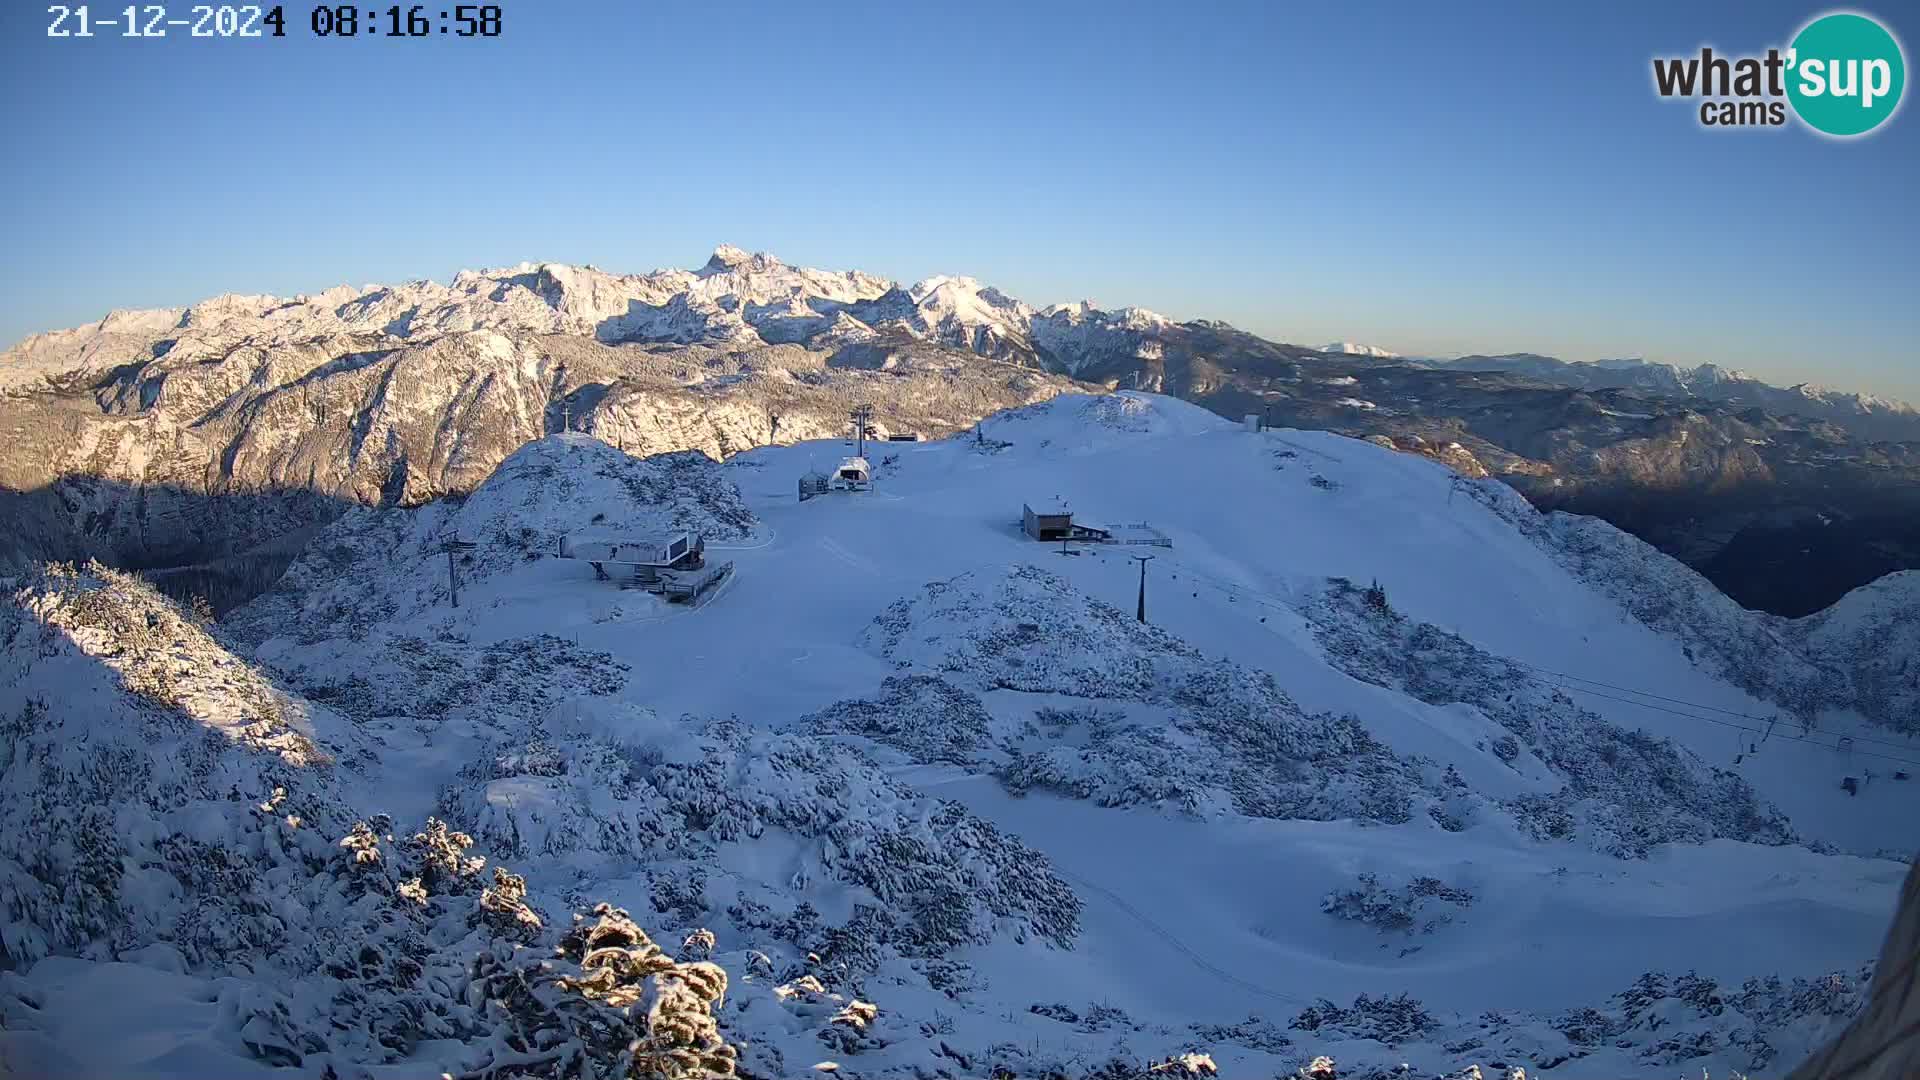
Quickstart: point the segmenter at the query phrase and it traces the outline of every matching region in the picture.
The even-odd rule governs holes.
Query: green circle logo
[[[1788,97],[1796,113],[1807,125],[1830,136],[1849,137],[1869,132],[1891,117],[1898,107],[1904,88],[1904,57],[1898,41],[1876,20],[1854,13],[1833,13],[1813,20],[1794,38],[1789,53]]]

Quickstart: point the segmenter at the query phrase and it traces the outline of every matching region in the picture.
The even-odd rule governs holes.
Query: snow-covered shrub
[[[1612,999],[1614,1007],[1596,1024],[1591,1016],[1562,1026],[1571,1041],[1595,1042],[1604,1039],[1635,1046],[1640,1060],[1669,1066],[1717,1052],[1734,1058],[1748,1069],[1764,1069],[1776,1061],[1779,1043],[1792,1046],[1796,1056],[1824,1042],[1864,1005],[1872,974],[1871,965],[1851,975],[1837,972],[1813,979],[1797,978],[1785,983],[1777,977],[1748,979],[1738,991],[1730,991],[1692,972],[1676,976],[1650,971]]]
[[[1733,993],[1694,973],[1675,976],[1651,971],[1601,1005],[1544,1017],[1520,1013],[1487,1013],[1477,1017],[1436,1014],[1409,997],[1357,998],[1350,1008],[1323,1000],[1299,1013],[1290,1024],[1314,1058],[1299,1074],[1343,1077],[1404,1077],[1513,1076],[1516,1069],[1543,1072],[1575,1059],[1590,1059],[1582,1075],[1674,1075],[1675,1068],[1697,1076],[1701,1060],[1716,1062],[1711,1075],[1720,1075],[1723,1068],[1756,1070],[1801,1057],[1830,1038],[1864,1000],[1867,971],[1855,976],[1836,974],[1812,980],[1753,979]],[[1316,1043],[1375,1042],[1397,1051],[1391,1056],[1370,1054],[1360,1047],[1346,1047],[1341,1065],[1311,1049]],[[1217,1029],[1215,1046],[1250,1045],[1230,1029]]]
[[[717,945],[717,940],[712,931],[702,927],[687,935],[682,943],[681,954],[689,959],[708,959]]]
[[[1322,910],[1336,917],[1371,925],[1384,932],[1412,932],[1429,933],[1452,920],[1455,913],[1444,905],[1463,910],[1473,902],[1473,894],[1468,890],[1451,886],[1431,877],[1417,877],[1396,888],[1382,883],[1375,874],[1364,873],[1358,876],[1355,885],[1328,893],[1322,900]]]
[[[1293,1029],[1318,1034],[1321,1038],[1376,1041],[1392,1048],[1406,1042],[1421,1040],[1440,1025],[1421,1003],[1403,994],[1393,997],[1372,998],[1363,994],[1356,997],[1351,1007],[1341,1007],[1329,1000],[1323,999],[1299,1013],[1289,1024]]]
[[[801,718],[799,727],[816,733],[857,735],[902,751],[918,761],[965,764],[973,760],[988,742],[990,718],[977,696],[935,675],[892,676],[883,681],[878,698],[871,700],[844,700]]]
[[[627,706],[597,734],[554,730],[572,707],[563,703],[551,715],[534,753],[511,742],[474,764],[442,796],[443,810],[493,849],[539,856],[545,865],[594,874],[641,871],[654,885],[655,909],[689,930],[718,908],[706,895],[723,847],[751,843],[773,829],[805,841],[806,864],[819,879],[857,887],[874,901],[839,927],[808,920],[800,907],[810,884],[798,881],[784,897],[741,895],[728,910],[777,941],[837,955],[859,968],[876,965],[885,949],[910,957],[933,957],[1004,934],[1023,941],[1030,935],[1067,948],[1077,933],[1080,902],[1039,854],[953,802],[935,800],[892,780],[863,752],[819,736],[766,733],[734,720],[665,722]],[[787,907],[784,916],[768,905],[776,899]]]
[[[626,684],[629,667],[604,651],[588,649],[552,634],[537,634],[478,645],[453,637],[428,638],[379,630],[358,641],[332,640],[316,647],[264,648],[260,653],[276,674],[307,697],[358,721],[404,715],[434,722],[455,718],[509,730],[548,713],[556,702],[587,696],[608,697]]]
[[[457,993],[468,958],[496,933],[509,943],[535,940],[543,922],[525,902],[523,880],[497,871],[490,887],[482,873],[485,860],[470,853],[471,838],[431,818],[418,832],[395,834],[388,818],[377,817],[356,823],[337,844],[334,857],[300,896],[314,922],[301,937],[287,941],[278,960],[295,986],[309,982],[320,992],[288,995],[288,1007],[275,1030],[280,1046],[323,1047],[349,1061],[392,1061],[411,1055],[423,1040],[472,1038],[476,1019]]]
[[[1192,1051],[1177,1055],[1171,1055],[1148,1068],[1149,1076],[1172,1078],[1214,1077],[1220,1073],[1210,1055]]]
[[[1110,807],[1149,804],[1170,805],[1201,819],[1231,809],[1212,776],[1191,761],[1185,748],[1158,726],[1129,721],[1123,712],[1090,709],[1074,712],[1054,712],[1053,717],[1079,727],[1072,742],[1029,749],[1015,745],[992,767],[993,775],[1014,795],[1040,789]],[[1056,722],[1043,728],[1049,736],[1062,737],[1074,729]]]
[[[1538,838],[1575,840],[1622,858],[1643,858],[1653,845],[1671,842],[1697,842],[1722,837],[1764,844],[1791,844],[1797,839],[1787,819],[1735,773],[1713,767],[1672,741],[1610,723],[1525,667],[1487,653],[1461,637],[1370,604],[1366,591],[1339,578],[1305,612],[1330,663],[1358,679],[1397,690],[1432,705],[1462,703],[1474,706],[1511,733],[1512,747],[1496,740],[1490,751],[1511,765],[1524,747],[1566,783],[1558,791],[1510,800],[1508,810]]]
[[[1112,1030],[1137,1030],[1142,1026],[1121,1008],[1105,1003],[1089,1003],[1081,1010],[1075,1010],[1061,1002],[1031,1004],[1027,1012],[1069,1025],[1081,1031],[1091,1033]]]
[[[466,999],[494,1025],[493,1048],[464,1074],[475,1079],[596,1077],[625,1080],[701,1080],[734,1076],[739,1051],[721,1035],[714,1013],[724,999],[729,981],[723,968],[708,962],[679,963],[665,954],[623,910],[602,903],[563,936],[553,959],[531,960],[497,947],[476,958]]]
[[[1293,1044],[1292,1039],[1279,1027],[1256,1014],[1250,1014],[1245,1020],[1231,1024],[1194,1024],[1189,1027],[1195,1040],[1203,1044],[1214,1045],[1228,1044],[1241,1046],[1276,1054],[1287,1051]]]
[[[1297,1071],[1298,1080],[1338,1080],[1336,1065],[1334,1059],[1328,1056],[1321,1055],[1315,1057]]]
[[[1104,736],[1050,745],[1017,746],[979,759],[1017,790],[1042,787],[1119,804],[1173,799],[1200,813],[1226,807],[1254,817],[1407,821],[1411,814],[1410,793],[1424,785],[1420,773],[1372,738],[1353,716],[1305,713],[1269,675],[1204,655],[1175,636],[1081,593],[1062,577],[1023,564],[997,574],[978,570],[926,586],[919,595],[892,604],[863,632],[862,645],[903,670],[937,674],[948,682],[980,692],[1004,690],[1151,706],[1165,723],[1112,726],[1095,714]]]

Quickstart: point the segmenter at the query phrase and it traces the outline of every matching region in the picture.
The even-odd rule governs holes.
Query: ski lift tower
[[[1144,624],[1146,620],[1146,613],[1145,590],[1147,563],[1156,557],[1151,554],[1129,556],[1140,564],[1140,580],[1137,611],[1137,621]]]
[[[872,406],[863,403],[850,412],[850,420],[854,428],[856,444],[856,456],[864,458],[864,440],[871,432]]]
[[[456,559],[457,554],[473,550],[478,546],[477,542],[462,541],[456,538],[451,538],[442,542],[441,550],[447,553],[451,608],[459,608],[459,580]]]
[[[561,361],[557,366],[554,373],[555,385],[560,397],[559,403],[561,409],[562,431],[571,431],[570,403],[566,388],[568,373],[568,368],[565,362]]]

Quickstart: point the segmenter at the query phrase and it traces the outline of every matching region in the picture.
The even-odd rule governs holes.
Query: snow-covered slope
[[[1696,572],[1637,539],[1593,518],[1564,514],[1540,515],[1518,494],[1494,484],[1461,485],[1457,488],[1509,523],[1637,621],[1680,642],[1685,657],[1753,695],[1759,704],[1739,708],[1724,717],[1748,726],[1791,725],[1802,739],[1816,736],[1827,746],[1856,735],[1863,741],[1910,752],[1920,734],[1920,616],[1920,573],[1896,572],[1852,591],[1830,608],[1796,621],[1747,610],[1727,598]],[[1889,771],[1874,760],[1854,761],[1843,756],[1842,765]]]
[[[1473,1063],[1572,1077],[1780,1070],[1855,1009],[1906,864],[1882,856],[1920,847],[1920,786],[1882,774],[1854,795],[1840,789],[1839,736],[1920,760],[1858,714],[1812,705],[1811,729],[1732,731],[1772,708],[1745,685],[1737,617],[1684,596],[1657,612],[1605,554],[1627,552],[1426,459],[1320,433],[1247,431],[1173,398],[1063,395],[989,418],[976,435],[872,448],[875,490],[796,501],[796,477],[847,452],[837,440],[755,449],[717,464],[684,456],[638,460],[577,434],[528,445],[463,501],[365,510],[330,525],[275,588],[213,630],[236,663],[316,715],[314,745],[331,755],[332,845],[283,909],[290,966],[254,952],[175,957],[168,925],[101,918],[62,935],[57,905],[15,916],[57,954],[0,977],[1,1054],[130,1076],[228,1075],[281,1063],[390,1077],[481,1070],[511,1046],[570,1046],[592,1009],[513,964],[558,948],[556,973],[583,959],[566,913],[612,902],[684,961],[713,960],[728,977],[723,998],[704,967],[654,976],[688,988],[687,1044],[735,1043],[742,1074],[908,1076],[1144,1077],[1148,1063],[1207,1053],[1225,1076],[1283,1076],[1329,1053],[1348,1075],[1440,1075]],[[550,551],[549,537],[597,525],[650,530],[670,522],[700,529],[733,576],[694,609],[616,588]],[[1127,537],[1165,536],[1172,546],[1037,544],[1020,531],[1021,504],[1056,499]],[[1862,598],[1806,639],[1902,647],[1898,592]],[[46,717],[146,737],[122,704],[88,713],[47,691]],[[84,1000],[117,985],[122,1039],[92,1041]],[[441,539],[475,539],[457,610],[446,603]],[[270,1019],[161,1004],[218,1000],[222,989],[267,1000]],[[10,616],[26,635],[50,624],[29,587]],[[1766,663],[1827,664],[1788,633]],[[270,876],[280,857],[263,839],[237,860]],[[7,769],[8,792],[42,790],[34,770]],[[67,787],[56,797],[96,806],[104,789]],[[578,924],[633,938],[610,912]],[[54,688],[61,670],[33,660],[29,677]],[[1659,589],[1687,584],[1646,556]],[[156,835],[130,808],[117,827]],[[481,854],[514,872],[488,879]]]
[[[1789,624],[1787,632],[1799,641],[1833,681],[1844,681],[1851,703],[1860,713],[1888,727],[1912,735],[1920,731],[1920,571],[1894,573],[1852,591],[1827,610]]]
[[[7,725],[0,779],[0,891],[8,900],[0,917],[0,955],[17,964],[68,951],[105,956],[161,940],[191,959],[223,957],[240,947],[265,945],[277,921],[264,894],[252,892],[254,854],[340,833],[349,821],[339,797],[339,771],[363,767],[366,749],[337,715],[284,691],[254,665],[228,652],[198,623],[138,579],[100,568],[54,567],[23,582],[0,612],[0,642],[6,643],[0,709]]]

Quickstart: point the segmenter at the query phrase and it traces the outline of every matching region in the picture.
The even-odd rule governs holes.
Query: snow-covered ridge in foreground
[[[298,557],[277,587],[225,622],[229,630],[254,643],[275,635],[311,641],[417,615],[451,599],[446,545],[450,540],[475,545],[454,555],[456,572],[469,588],[520,564],[557,554],[564,536],[588,530],[635,538],[659,537],[685,531],[722,545],[753,540],[757,523],[719,464],[699,452],[676,452],[637,459],[587,435],[565,432],[523,445],[471,494],[400,512],[359,508],[348,512]]]
[[[0,799],[0,890],[8,900],[0,919],[0,954],[20,964],[57,952],[104,956],[162,941],[188,958],[215,957],[270,933],[275,919],[263,892],[247,895],[254,853],[264,848],[278,852],[345,827],[347,811],[339,796],[340,772],[364,767],[366,749],[339,717],[279,688],[253,664],[226,651],[190,613],[182,612],[138,579],[96,567],[50,567],[20,583],[0,610],[0,636],[6,659],[0,685],[5,799]],[[257,904],[245,912],[219,906]]]
[[[1762,707],[1672,625],[1640,618],[1557,547],[1428,461],[1313,432],[1248,432],[1177,400],[1133,393],[1056,399],[991,418],[977,436],[873,448],[875,490],[796,502],[794,478],[847,452],[838,439],[701,460],[635,460],[576,436],[540,442],[465,503],[377,509],[333,525],[275,590],[211,631],[170,630],[150,648],[218,671],[222,652],[308,715],[324,773],[292,775],[276,749],[224,741],[239,798],[156,821],[65,734],[116,747],[105,763],[176,752],[164,738],[146,749],[148,708],[108,663],[119,636],[187,621],[147,591],[99,643],[45,660],[8,648],[19,677],[0,681],[2,791],[124,837],[131,858],[84,862],[145,917],[124,920],[65,887],[66,845],[0,851],[0,887],[41,899],[15,918],[50,954],[0,975],[0,1052],[58,1073],[172,1078],[331,1067],[344,1078],[480,1073],[518,1052],[526,1075],[563,1075],[567,1052],[619,1055],[645,1045],[760,1078],[810,1075],[821,1062],[860,1077],[1158,1077],[1150,1063],[1208,1054],[1223,1076],[1284,1077],[1330,1053],[1345,1076],[1451,1075],[1470,1062],[1579,1078],[1777,1069],[1799,1058],[1854,1010],[1905,866],[1871,853],[1915,847],[1916,788],[1883,776],[1851,796],[1838,787],[1832,751],[1778,737],[1738,761],[1726,727],[1584,691],[1579,678],[1730,710]],[[689,515],[736,568],[729,584],[692,610],[608,585],[545,543],[598,515],[644,529]],[[1172,547],[1037,544],[1019,532],[1020,503],[1059,497],[1087,522],[1149,525]],[[483,534],[456,610],[423,582],[444,580],[443,527],[462,513]],[[650,984],[587,980],[569,997],[590,940],[617,945]],[[195,828],[225,838],[220,856],[166,859],[148,848]],[[617,999],[681,1002],[660,1024],[596,1011]],[[76,761],[74,778],[47,787],[21,746]],[[189,950],[203,924],[250,927],[249,936]],[[1816,731],[1869,733],[1859,715],[1823,709]],[[7,615],[33,641],[44,625],[24,600]],[[96,1038],[98,998],[114,999],[115,1039]],[[1135,554],[1151,554],[1141,626]]]

